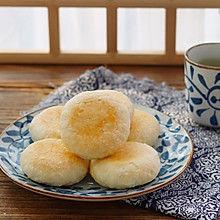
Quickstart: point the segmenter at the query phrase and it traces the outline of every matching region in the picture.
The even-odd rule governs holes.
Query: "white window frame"
[[[48,8],[49,34],[49,53],[4,53],[0,53],[0,63],[22,63],[45,64],[122,64],[147,65],[145,64],[154,65],[183,65],[184,54],[177,54],[175,49],[176,41],[176,14],[177,8],[220,8],[220,0],[210,0],[206,1],[202,0],[28,0],[0,0],[0,6],[25,7],[44,7]],[[165,52],[162,54],[145,54],[136,52],[132,53],[121,53],[117,51],[117,7],[128,8],[165,8],[166,12],[165,37]],[[59,7],[104,7],[107,11],[107,52],[98,54],[96,53],[67,53],[61,52],[59,34]]]

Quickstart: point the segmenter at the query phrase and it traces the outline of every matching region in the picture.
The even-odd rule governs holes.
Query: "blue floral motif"
[[[210,124],[214,126],[220,125],[216,116],[216,111],[220,111],[219,105],[220,99],[216,97],[217,92],[219,95],[220,91],[220,85],[217,84],[220,79],[220,73],[217,74],[213,83],[215,85],[210,88],[209,87],[206,82],[203,76],[199,73],[197,75],[199,81],[201,85],[202,86],[207,90],[206,94],[202,91],[199,88],[193,81],[193,78],[195,74],[194,68],[191,64],[190,67],[190,74],[184,74],[189,83],[189,84],[188,88],[186,84],[185,83],[185,87],[187,90],[187,97],[186,101],[189,105],[189,110],[194,113],[194,109],[193,104],[198,106],[202,104],[203,104],[204,100],[207,101],[207,102],[210,107],[208,108],[200,108],[196,110],[196,114],[201,118],[202,114],[208,110],[212,110],[213,108],[213,113],[210,118]],[[195,90],[199,95],[200,93],[201,98],[195,97],[193,97],[194,93]],[[185,62],[185,65],[186,73],[188,72],[187,69],[187,65]]]
[[[218,81],[220,81],[220,73],[218,73],[215,78],[214,84],[217,84]]]

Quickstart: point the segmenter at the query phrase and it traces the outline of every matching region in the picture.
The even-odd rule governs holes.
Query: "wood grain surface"
[[[22,188],[13,183],[0,171],[0,219],[89,219],[130,219],[134,220],[141,219],[157,219],[162,220],[175,218],[146,209],[125,204],[118,201],[108,202],[82,202],[57,199],[37,194]],[[61,85],[65,82],[76,78],[86,70],[96,68],[97,66],[44,65],[0,65],[0,132],[16,119],[24,112],[30,109],[40,102],[43,98],[57,87]],[[112,70],[118,74],[131,72],[130,73],[139,78],[147,77],[159,83],[165,81],[169,85],[180,89],[184,89],[183,72],[183,67],[157,67],[135,66],[107,66]]]

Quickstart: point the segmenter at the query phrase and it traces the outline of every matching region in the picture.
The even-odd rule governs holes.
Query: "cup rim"
[[[220,67],[211,66],[200,64],[197,62],[190,60],[189,56],[188,55],[190,51],[191,50],[197,47],[205,45],[213,45],[217,44],[220,45],[220,42],[211,42],[209,43],[202,43],[194,45],[187,49],[185,53],[185,58],[189,63],[201,68],[216,70],[220,70]]]

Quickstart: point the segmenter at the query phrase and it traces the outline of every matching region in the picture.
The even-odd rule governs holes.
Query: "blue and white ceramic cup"
[[[188,115],[196,122],[202,125],[212,127],[220,127],[220,43],[206,43],[202,44],[196,45],[187,50],[185,56],[185,90],[187,107]]]

